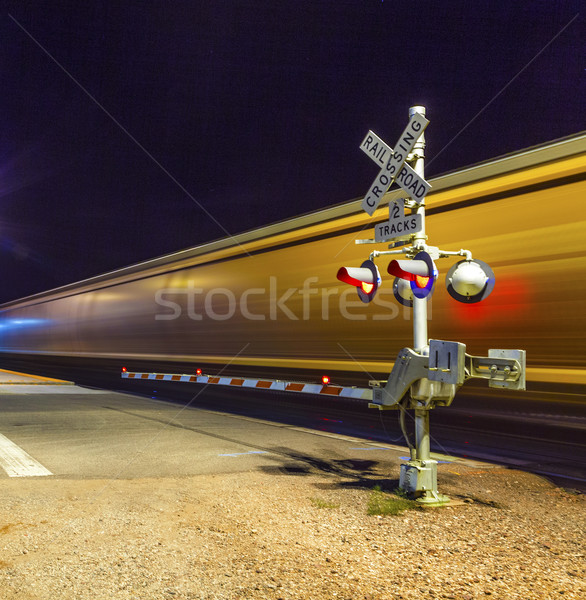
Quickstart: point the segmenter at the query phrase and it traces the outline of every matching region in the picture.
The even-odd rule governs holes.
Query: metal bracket
[[[407,239],[403,239],[405,240],[399,240],[389,244],[388,247],[390,249],[399,247],[411,244],[411,241]]]
[[[471,378],[480,378],[489,380],[489,387],[522,390],[526,390],[526,351],[522,350],[490,349],[488,353],[488,357],[481,357],[466,355],[466,379]]]
[[[430,246],[426,244],[425,249],[426,252],[430,255],[431,259],[435,261],[439,259],[440,257],[440,251],[438,247]]]

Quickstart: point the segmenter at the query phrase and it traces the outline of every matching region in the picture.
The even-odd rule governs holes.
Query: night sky
[[[426,178],[584,130],[586,96],[585,21],[582,2],[547,0],[493,1],[290,0],[60,1],[45,2],[7,2],[0,13],[0,240],[2,284],[0,303],[144,260],[360,197],[367,191],[378,170],[358,148],[369,128],[393,145],[406,124],[410,105],[423,104],[428,110]]]

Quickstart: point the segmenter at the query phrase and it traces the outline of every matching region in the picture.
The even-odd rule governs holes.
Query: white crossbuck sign
[[[370,130],[367,134],[360,147],[369,157],[382,167],[377,177],[362,202],[362,207],[371,217],[378,206],[382,198],[394,181],[417,202],[421,203],[431,187],[429,183],[421,177],[405,162],[409,153],[429,123],[423,115],[415,112],[396,145],[394,150]]]

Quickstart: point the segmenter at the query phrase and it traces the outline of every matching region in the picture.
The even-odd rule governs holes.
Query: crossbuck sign
[[[429,122],[421,113],[415,113],[410,120],[395,146],[394,150],[370,130],[367,134],[360,147],[368,156],[378,164],[382,164],[382,168],[362,202],[362,207],[371,217],[378,206],[383,196],[388,190],[394,181],[417,202],[421,203],[431,187],[429,183],[417,174],[405,161]]]

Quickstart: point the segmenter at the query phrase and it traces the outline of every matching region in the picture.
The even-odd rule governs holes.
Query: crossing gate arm
[[[227,377],[204,375],[151,373],[131,372],[123,369],[120,377],[126,379],[133,379],[147,381],[159,381],[183,383],[195,383],[207,385],[220,385],[252,389],[291,392],[352,399],[371,402],[373,396],[371,388],[348,387],[317,383],[294,382],[278,380],[249,378],[226,376]]]

